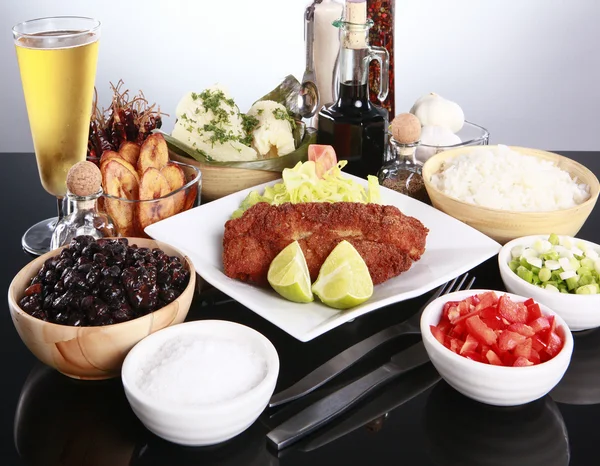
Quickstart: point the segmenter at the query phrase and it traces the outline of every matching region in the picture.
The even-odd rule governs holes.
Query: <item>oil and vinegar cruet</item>
[[[339,159],[345,159],[349,162],[344,171],[364,178],[368,175],[376,175],[382,165],[385,150],[388,121],[386,111],[369,100],[369,64],[375,59],[379,64],[381,75],[378,99],[382,102],[386,99],[388,92],[389,54],[385,48],[369,46],[369,30],[373,23],[367,16],[366,0],[347,0],[343,17],[333,24],[340,29],[340,50],[338,55],[336,81],[338,90],[335,102],[326,106],[319,112],[318,125],[318,143],[332,145]]]

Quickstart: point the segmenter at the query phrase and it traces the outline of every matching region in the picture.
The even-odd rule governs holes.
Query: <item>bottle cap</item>
[[[405,144],[412,144],[418,142],[421,136],[421,124],[419,119],[414,115],[410,113],[403,113],[396,116],[392,122],[391,127],[391,132],[393,137],[398,143]]]
[[[83,197],[91,196],[99,191],[101,187],[101,173],[98,167],[94,163],[87,161],[82,161],[72,166],[67,175],[66,184],[68,189],[72,194]]]

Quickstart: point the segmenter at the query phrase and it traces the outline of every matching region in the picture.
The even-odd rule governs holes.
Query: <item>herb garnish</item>
[[[224,93],[220,90],[213,92],[207,89],[202,92],[199,96],[202,100],[202,104],[206,112],[207,111],[211,110],[215,117],[211,122],[212,124],[225,123],[229,123],[229,115],[227,110],[221,107],[221,101],[230,106],[235,106],[233,99],[227,99]]]
[[[291,123],[290,124],[293,131],[296,127],[296,122],[288,112],[286,109],[277,108],[271,112],[274,114],[275,119],[282,120],[286,120]]]
[[[243,130],[246,135],[245,137],[240,139],[241,143],[247,146],[251,145],[253,137],[252,133],[254,129],[258,126],[259,120],[253,116],[245,114],[241,114],[242,120],[242,124]]]

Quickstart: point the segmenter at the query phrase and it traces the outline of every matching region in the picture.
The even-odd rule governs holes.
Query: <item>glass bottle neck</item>
[[[372,24],[370,21],[365,24],[356,24],[340,21],[333,24],[340,28],[340,48],[338,57],[337,70],[338,96],[337,103],[338,107],[345,107],[352,106],[363,111],[370,108],[368,82],[369,84],[369,67],[371,60],[371,51],[368,41],[369,30]]]
[[[356,49],[341,48],[339,56],[339,83],[359,85],[368,84],[369,66],[370,60],[368,48]]]

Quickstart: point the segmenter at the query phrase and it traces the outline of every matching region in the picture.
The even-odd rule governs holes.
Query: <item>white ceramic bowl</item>
[[[546,305],[562,317],[572,331],[578,331],[600,327],[600,295],[580,295],[551,292],[526,282],[510,269],[508,265],[511,259],[511,251],[515,246],[522,245],[531,246],[537,239],[548,239],[549,235],[535,235],[518,238],[509,242],[503,246],[498,256],[500,273],[505,286],[508,291],[522,296],[529,296],[538,302]],[[600,251],[600,246],[588,241],[575,239],[598,251]]]
[[[496,406],[514,406],[528,403],[545,395],[561,380],[569,364],[573,349],[573,337],[565,322],[547,307],[540,303],[541,312],[545,315],[555,315],[557,332],[564,340],[564,347],[555,357],[545,363],[524,367],[505,367],[491,365],[470,360],[453,352],[444,346],[433,336],[430,327],[439,323],[444,303],[448,301],[459,301],[475,294],[483,293],[490,290],[466,290],[445,295],[435,300],[427,306],[422,315],[420,325],[424,344],[430,359],[437,370],[447,383],[464,395],[477,401]],[[507,293],[514,302],[524,302],[527,298]],[[499,296],[504,293],[496,291]]]
[[[130,351],[124,362],[122,370],[122,378],[126,396],[135,414],[150,431],[163,438],[174,443],[191,446],[201,446],[212,445],[226,441],[246,430],[255,421],[265,408],[275,388],[279,369],[279,361],[277,353],[270,341],[258,332],[248,327],[228,321],[205,320],[185,323],[157,332],[144,339]],[[137,384],[138,370],[159,347],[169,340],[183,335],[204,336],[217,336],[249,344],[264,357],[267,367],[265,378],[252,389],[232,399],[217,403],[198,406],[189,406],[175,405],[154,399],[140,389]]]

